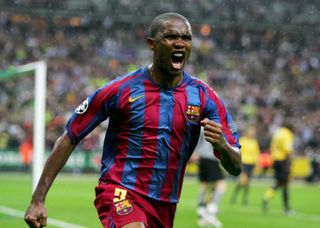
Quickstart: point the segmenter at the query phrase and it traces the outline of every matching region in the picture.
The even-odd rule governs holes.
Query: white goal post
[[[34,72],[35,85],[34,88],[34,104],[33,131],[33,145],[32,168],[32,192],[34,192],[40,178],[43,168],[44,161],[45,143],[45,123],[46,101],[47,65],[45,61],[37,61],[25,65],[17,66],[12,67],[8,70],[1,72],[0,79],[4,79],[13,78],[17,75],[25,75],[26,72]]]

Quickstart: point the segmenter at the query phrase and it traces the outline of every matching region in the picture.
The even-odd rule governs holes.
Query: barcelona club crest
[[[133,211],[133,207],[129,202],[129,200],[124,200],[115,204],[114,205],[116,209],[117,214],[120,215],[126,215],[132,212]]]
[[[200,115],[200,106],[188,105],[186,113],[187,120],[193,122],[198,122]]]

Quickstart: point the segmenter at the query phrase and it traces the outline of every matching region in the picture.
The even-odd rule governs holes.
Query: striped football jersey
[[[238,134],[231,117],[222,100],[213,89],[198,79],[184,72],[182,83],[175,88],[171,89],[160,88],[151,78],[147,67],[145,67],[113,80],[97,90],[82,103],[75,111],[66,126],[68,134],[73,143],[77,143],[81,140],[103,121],[109,118],[109,124],[106,132],[101,164],[102,162],[100,181],[106,182],[111,181],[118,183],[127,188],[154,199],[167,202],[178,202],[181,190],[186,164],[197,143],[200,131],[200,121],[206,117],[221,124],[225,138],[233,146],[240,147]]]

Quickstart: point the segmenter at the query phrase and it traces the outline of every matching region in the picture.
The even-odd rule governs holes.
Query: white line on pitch
[[[85,228],[84,226],[76,225],[78,224],[73,224],[61,221],[56,219],[48,218],[47,220],[47,224],[55,226],[62,228]],[[2,206],[0,206],[0,213],[15,217],[24,218],[24,212],[15,209]]]
[[[292,215],[288,215],[286,216],[284,212],[280,210],[276,209],[268,209],[271,211],[266,214],[268,214],[278,216],[280,215],[288,217],[293,219],[309,221],[318,222],[320,222],[320,216],[317,214],[307,213],[298,211],[294,211]],[[257,208],[251,207],[245,207],[241,208],[242,213],[243,212],[255,214],[262,213],[261,210],[257,210]]]

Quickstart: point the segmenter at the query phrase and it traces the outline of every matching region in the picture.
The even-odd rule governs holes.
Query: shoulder
[[[207,104],[211,104],[210,107],[216,106],[219,109],[224,106],[224,101],[214,89],[206,83],[200,79],[194,76],[185,73],[186,77],[187,90],[197,91],[195,92],[200,95],[200,99],[204,105],[204,107],[207,107]]]
[[[218,96],[215,90],[205,82],[202,80],[198,78],[200,77],[194,76],[186,72],[185,73],[185,74],[187,86],[197,87],[200,90],[204,92],[209,94],[213,94],[217,96]]]
[[[112,85],[112,86],[116,86],[127,85],[131,83],[134,83],[135,81],[139,81],[139,79],[141,79],[144,73],[145,69],[144,68],[140,68],[136,70],[128,73],[124,75],[117,77],[114,79],[105,84],[104,87]]]
[[[144,68],[140,68],[136,70],[128,73],[124,75],[117,77],[116,78],[111,80],[98,89],[98,91],[104,93],[111,92],[116,93],[120,91],[124,88],[134,84],[139,83],[144,74],[145,69]]]
[[[291,140],[294,136],[293,132],[289,129],[287,128],[283,128],[283,133],[284,137],[285,137],[289,140]]]

